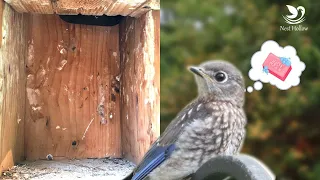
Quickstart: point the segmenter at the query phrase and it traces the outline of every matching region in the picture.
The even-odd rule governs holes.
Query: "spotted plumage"
[[[233,155],[240,151],[245,135],[246,116],[243,110],[244,98],[244,82],[241,74],[232,64],[222,61],[209,61],[202,64],[198,67],[191,67],[190,70],[194,72],[198,88],[198,97],[183,109],[169,125],[163,133],[153,145],[139,165],[128,179],[138,180],[142,179],[159,180],[168,180],[183,179],[193,173],[203,164],[210,159],[218,155]]]

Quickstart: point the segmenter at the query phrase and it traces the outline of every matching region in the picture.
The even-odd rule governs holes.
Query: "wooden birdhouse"
[[[134,162],[138,162],[159,134],[160,112],[160,45],[160,22],[159,1],[139,0],[80,0],[8,0],[0,2],[1,19],[0,80],[0,172],[12,167],[14,163],[24,160],[44,160],[49,153],[56,159],[73,159],[115,157],[124,157]],[[124,16],[119,25],[104,26],[68,23],[59,18],[60,14],[67,15],[89,15]]]

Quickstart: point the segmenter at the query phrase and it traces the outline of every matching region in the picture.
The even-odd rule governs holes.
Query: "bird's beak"
[[[209,75],[206,74],[201,68],[193,66],[190,66],[189,69],[190,71],[197,75],[206,80],[212,81],[212,80]]]
[[[203,72],[200,68],[192,66],[190,66],[189,69],[190,71],[199,76],[203,78],[204,73]]]

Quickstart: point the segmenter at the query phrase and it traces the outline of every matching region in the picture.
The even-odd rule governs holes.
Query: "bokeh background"
[[[316,0],[283,1],[269,0],[183,0],[161,0],[161,130],[163,131],[168,124],[183,107],[197,94],[192,74],[185,68],[189,65],[197,64],[209,59],[222,59],[230,61],[240,68],[246,78],[246,86],[254,84],[248,77],[251,56],[261,48],[261,44],[267,40],[275,40],[282,46],[291,45],[295,47],[300,58],[306,65],[306,70],[302,73],[300,86],[284,91],[265,83],[263,89],[246,95],[246,103],[245,107],[248,119],[247,134],[246,140],[242,151],[257,157],[267,164],[281,180],[312,179],[320,179],[320,1]],[[280,31],[280,26],[288,26],[281,15],[289,14],[286,4],[296,7],[300,5],[306,8],[306,21],[301,24],[309,30],[302,32],[290,32]]]

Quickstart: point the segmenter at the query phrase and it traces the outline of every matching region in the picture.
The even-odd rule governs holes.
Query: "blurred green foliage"
[[[254,84],[248,77],[251,56],[257,51],[266,40],[275,40],[282,46],[291,45],[295,47],[300,58],[306,65],[306,70],[302,73],[300,85],[286,91],[282,91],[268,84],[264,84],[264,88],[260,91],[255,91],[251,94],[247,93],[245,106],[248,118],[247,135],[243,151],[259,158],[263,161],[277,174],[279,179],[287,180],[306,179],[320,179],[320,48],[320,0],[297,0],[293,1],[287,0],[280,1],[272,0],[204,0],[200,1],[192,0],[161,0],[161,122],[162,130],[188,102],[196,96],[196,89],[192,74],[187,71],[186,66],[194,64],[198,64],[209,59],[222,59],[230,61],[240,68],[246,78],[247,86]],[[289,14],[286,4],[296,7],[300,5],[306,8],[306,21],[301,24],[309,29],[303,32],[295,31],[288,32],[280,31],[280,26],[288,26],[281,15]]]

